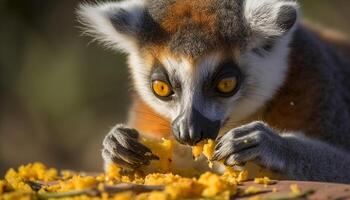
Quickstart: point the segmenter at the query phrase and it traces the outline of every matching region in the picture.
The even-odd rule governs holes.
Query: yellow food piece
[[[266,177],[258,178],[254,178],[254,182],[258,184],[269,185],[276,183],[276,182],[272,180],[268,177],[264,176]]]
[[[156,192],[146,193],[142,194],[137,196],[136,200],[170,200],[172,199],[169,194],[163,192],[155,191]]]
[[[39,179],[45,181],[51,181],[57,178],[57,170],[55,169],[47,169],[46,166],[41,163],[32,163],[34,164],[29,164],[24,166],[20,166],[18,170],[18,175],[22,177],[23,178],[31,180]]]
[[[200,176],[200,177],[198,181],[200,183],[207,187],[202,191],[202,196],[205,197],[214,197],[222,193],[227,191],[231,192],[231,196],[232,195],[236,193],[236,185],[231,184],[224,179],[218,175],[213,174],[209,172],[207,172]]]
[[[62,170],[60,173],[63,179],[67,179],[71,178],[76,174],[72,171],[68,170]]]
[[[42,180],[43,181],[51,181],[57,178],[57,170],[55,169],[47,169],[43,164],[39,163],[35,163],[26,165],[19,167],[18,172],[13,169],[8,170],[8,171],[5,176],[5,179],[8,184],[10,188],[26,192],[32,192],[32,191],[31,187],[27,184],[24,183],[24,181]]]
[[[33,200],[33,199],[30,193],[25,192],[21,191],[17,191],[13,192],[7,193],[0,195],[0,199],[3,200]]]
[[[164,192],[168,194],[171,198],[172,199],[187,198],[195,196],[200,196],[201,192],[204,188],[205,187],[196,180],[198,179],[192,178],[185,178],[178,175],[175,175],[170,173],[168,174],[151,174],[146,176],[145,179],[144,184],[147,185],[166,185],[165,191]]]
[[[293,195],[297,195],[301,194],[301,191],[298,185],[297,184],[293,184],[291,185],[290,186],[291,192]]]
[[[244,194],[248,195],[253,194],[255,194],[261,192],[261,189],[254,186],[250,186],[244,190]]]
[[[195,160],[197,160],[200,156],[202,154],[203,150],[204,143],[205,141],[198,143],[197,145],[192,147],[192,154]]]
[[[215,141],[210,139],[210,141],[209,139],[205,145],[204,143],[203,149],[203,153],[205,157],[209,160],[211,160],[213,156],[215,147],[216,146],[216,142]]]
[[[67,181],[60,181],[58,185],[53,186],[52,188],[48,188],[48,190],[62,192],[70,191],[75,190],[81,190],[83,189],[92,187],[97,185],[98,184],[97,180],[93,177],[89,176],[85,176],[85,177],[78,175],[76,175]]]
[[[130,200],[135,198],[135,194],[132,192],[121,192],[123,193],[119,193],[119,194],[114,196],[113,200]]]
[[[209,163],[209,167],[212,168],[213,164],[211,161],[212,157],[213,157],[214,151],[216,144],[217,143],[213,140],[209,139],[210,140],[205,140],[197,144],[196,146],[192,147],[192,154],[196,161],[202,153],[207,158]]]
[[[205,140],[201,142],[200,142],[193,147],[192,148],[192,153],[194,158],[196,159],[203,153],[204,156],[209,160],[211,160],[213,156],[214,152],[214,150],[216,143],[214,140],[208,139],[210,140]]]
[[[249,174],[247,170],[243,170],[239,172],[237,179],[238,182],[243,182],[248,180],[249,176]]]
[[[164,173],[171,172],[171,165],[173,153],[173,142],[172,140],[168,140],[163,138],[161,142],[157,140],[154,140],[143,138],[142,137],[141,142],[143,144],[151,150],[153,154],[159,157],[159,160],[156,160],[152,161],[152,171],[155,170],[158,172]]]
[[[226,165],[224,174],[222,176],[226,181],[231,183],[232,184],[238,184],[248,180],[248,172],[247,170],[243,170],[239,171],[234,169],[233,167],[227,166]]]
[[[111,165],[108,165],[107,169],[106,178],[107,182],[109,180],[115,179],[113,178],[121,177],[120,170],[121,172],[121,167],[117,166],[119,165],[113,164],[109,164]]]

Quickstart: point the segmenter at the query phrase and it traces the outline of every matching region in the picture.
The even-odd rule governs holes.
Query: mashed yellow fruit
[[[276,183],[277,182],[270,179],[271,178],[264,176],[266,177],[258,178],[254,178],[254,182],[258,184],[269,185]]]
[[[187,198],[197,198],[220,197],[220,199],[228,199],[237,192],[237,181],[230,181],[225,177],[209,172],[204,173],[198,178],[187,178],[169,173],[154,173],[143,176],[135,174],[127,176],[121,174],[120,168],[116,165],[111,165],[106,173],[96,176],[92,176],[75,174],[69,178],[58,175],[53,176],[52,169],[47,169],[43,164],[35,163],[22,166],[17,170],[11,169],[6,173],[5,180],[1,180],[0,185],[1,188],[0,199],[8,200],[19,199],[54,199],[49,195],[66,195],[73,192],[89,190],[98,191],[96,194],[92,195],[88,193],[77,194],[70,196],[63,196],[59,199],[72,200],[125,200],[132,199],[141,200],[145,199],[150,200],[173,200]],[[164,186],[164,190],[139,193],[134,193],[130,190],[115,194],[109,194],[103,189],[107,185],[117,185],[122,183],[139,184],[147,186]],[[7,191],[3,190],[7,187]]]
[[[162,139],[162,141],[153,140],[144,138],[142,138],[141,141],[145,146],[152,150],[152,153],[159,157],[159,160],[154,160],[150,166],[153,168],[148,170],[164,173],[172,171],[171,170],[171,166],[173,150],[173,142],[172,140]]]
[[[198,159],[201,154],[203,153],[204,156],[209,160],[211,160],[213,156],[214,152],[214,150],[216,143],[214,140],[208,139],[210,140],[205,140],[197,144],[193,147],[192,148],[192,153],[194,158],[197,159]]]
[[[237,171],[230,167],[226,167],[225,173],[221,175],[211,172],[207,172],[195,177],[184,177],[172,173],[171,165],[173,154],[173,145],[172,141],[164,139],[160,141],[146,139],[142,139],[141,142],[151,149],[152,153],[158,156],[159,160],[152,162],[150,167],[143,169],[143,168],[129,174],[125,174],[121,167],[113,164],[108,167],[107,172],[96,175],[81,174],[66,170],[59,173],[56,169],[48,168],[44,165],[40,163],[36,163],[20,166],[17,170],[11,169],[7,171],[4,180],[0,180],[0,200],[39,200],[43,199],[56,200],[127,200],[131,199],[140,200],[165,200],[188,199],[203,199],[208,198],[213,199],[228,200],[233,195],[237,194],[237,186],[248,178],[248,171]],[[193,154],[195,158],[202,154],[209,160],[212,158],[216,141],[209,140],[193,148]],[[140,192],[135,192],[135,188],[129,188],[135,185],[144,189]],[[112,187],[117,187],[118,192],[107,190]],[[119,187],[125,188],[122,191]]]
[[[214,150],[216,143],[214,140],[208,139],[210,140],[205,140],[197,144],[196,146],[192,147],[192,154],[195,160],[197,160],[203,152],[203,155],[207,158],[209,163],[209,167],[212,168],[213,164],[211,161],[212,158],[214,153]]]
[[[291,185],[290,186],[291,192],[293,195],[297,195],[301,194],[301,191],[298,185],[297,184],[293,184]]]

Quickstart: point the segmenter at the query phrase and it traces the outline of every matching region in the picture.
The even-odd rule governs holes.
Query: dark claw
[[[221,141],[218,143],[217,144],[215,147],[215,151],[219,150],[222,146],[222,142]]]

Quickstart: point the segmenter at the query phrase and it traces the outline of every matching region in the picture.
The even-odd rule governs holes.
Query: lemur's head
[[[243,119],[253,113],[274,95],[275,91],[280,87],[284,80],[287,67],[288,45],[298,17],[298,3],[293,0],[128,0],[120,2],[112,2],[90,5],[83,4],[78,11],[81,22],[88,27],[87,32],[92,34],[109,47],[115,48],[125,52],[129,55],[129,65],[137,93],[154,109],[171,120],[175,138],[182,143],[193,145],[204,138],[216,138],[221,127],[229,120],[233,122]]]

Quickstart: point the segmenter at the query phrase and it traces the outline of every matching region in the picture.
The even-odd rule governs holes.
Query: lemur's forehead
[[[165,14],[159,22],[161,26],[166,32],[174,34],[179,30],[183,29],[187,26],[192,26],[192,28],[196,28],[200,31],[202,31],[203,35],[207,35],[214,34],[218,30],[217,21],[217,17],[215,14],[214,10],[210,9],[210,0],[203,0],[199,3],[192,0],[181,0],[169,5],[165,9]]]
[[[155,67],[159,63],[163,65],[168,71],[175,72],[181,72],[191,74],[210,74],[214,72],[220,64],[224,62],[231,61],[237,62],[240,56],[240,52],[239,48],[227,49],[223,49],[215,51],[208,52],[200,56],[196,57],[189,55],[175,52],[165,47],[153,47],[143,51],[143,58],[146,64],[145,67],[151,68]]]
[[[238,0],[152,0],[147,0],[147,9],[150,15],[159,27],[164,36],[162,41],[162,45],[170,49],[171,51],[195,57],[202,56],[207,53],[222,48],[226,46],[232,48],[232,46],[243,46],[247,35],[247,29],[243,23],[242,10],[242,1]]]

